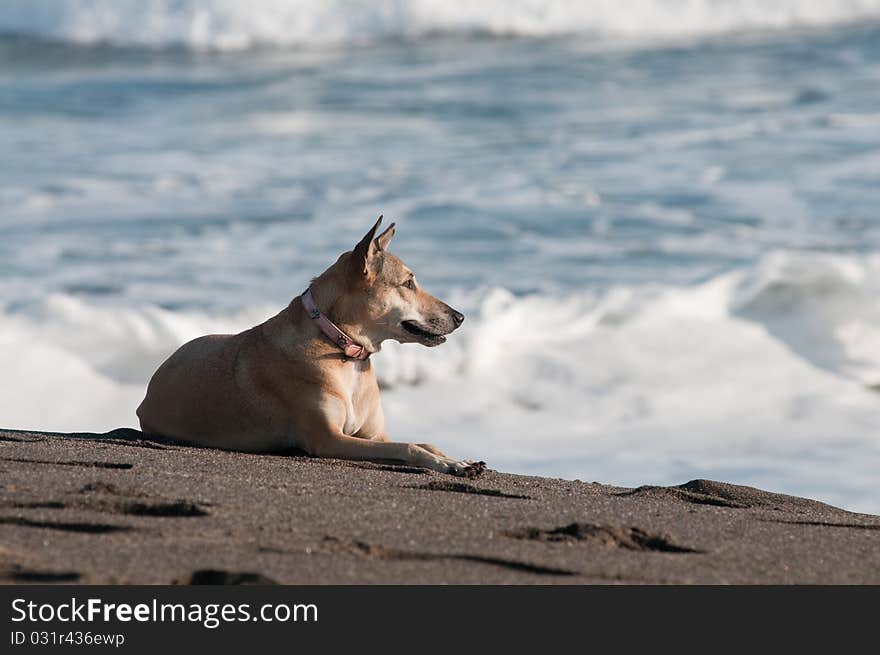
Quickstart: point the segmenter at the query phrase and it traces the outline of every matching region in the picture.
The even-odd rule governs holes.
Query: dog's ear
[[[394,236],[395,232],[395,223],[391,223],[389,227],[378,236],[375,241],[376,245],[379,249],[383,251],[387,250],[388,245]]]
[[[371,272],[371,261],[374,257],[377,250],[377,246],[375,242],[375,234],[382,221],[381,214],[377,221],[373,226],[354,248],[352,262],[358,272],[365,276],[369,276]]]

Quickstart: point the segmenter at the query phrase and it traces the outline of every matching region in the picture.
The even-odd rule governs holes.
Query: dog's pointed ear
[[[391,223],[388,228],[377,237],[375,241],[377,247],[383,251],[387,250],[388,245],[394,236],[395,232],[395,223]]]
[[[356,246],[353,252],[353,264],[362,275],[367,276],[370,274],[371,268],[370,264],[377,250],[377,246],[375,242],[375,234],[381,223],[383,218],[381,214],[377,221]]]

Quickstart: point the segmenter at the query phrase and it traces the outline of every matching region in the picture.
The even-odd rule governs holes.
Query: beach
[[[0,581],[10,583],[640,583],[880,583],[880,302],[880,0],[687,0],[504,0],[269,0],[245,4],[237,0],[5,0],[0,7],[0,442]],[[363,237],[379,216],[397,228],[391,248],[423,290],[467,317],[440,348],[412,344],[413,310],[370,322],[394,327],[369,359],[379,387],[385,432],[391,440],[434,444],[455,459],[487,462],[490,471],[469,481],[404,466],[312,459],[299,452],[256,456],[146,439],[136,413],[154,373],[181,346],[201,336],[242,333],[276,315]],[[341,297],[321,302],[320,312],[359,339],[336,309]]]
[[[466,480],[413,467],[309,458],[301,454],[257,455],[198,448],[149,439],[134,429],[120,429],[104,434],[0,431],[0,581],[6,583],[166,584],[880,584],[880,517],[841,510],[816,501],[708,480],[694,480],[673,486],[617,487],[607,481],[576,481],[516,475],[490,470],[478,478]]]
[[[879,513],[877,431],[880,376],[880,191],[875,172],[880,169],[880,1],[844,3],[709,1],[640,0],[621,12],[613,2],[585,10],[579,2],[417,3],[284,1],[248,6],[222,0],[164,3],[9,0],[0,14],[0,264],[0,426],[16,429],[99,432],[138,425],[134,412],[155,369],[182,344],[203,334],[240,332],[274,315],[363,235],[381,213],[398,228],[391,250],[414,271],[422,287],[468,316],[460,330],[439,349],[386,343],[375,361],[391,436],[440,444],[448,452],[518,474],[663,486],[706,477],[813,498],[854,511]]]

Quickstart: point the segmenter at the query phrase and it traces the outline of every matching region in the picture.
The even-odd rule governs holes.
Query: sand
[[[713,583],[880,583],[880,517],[847,512],[815,501],[699,479],[674,487],[625,488],[602,484],[506,474],[489,470],[478,479],[464,480],[412,467],[313,459],[298,454],[262,455],[236,453],[148,440],[137,430],[121,429],[103,435],[0,431],[0,583],[265,583],[296,584],[404,583],[555,584],[611,583],[664,584]]]

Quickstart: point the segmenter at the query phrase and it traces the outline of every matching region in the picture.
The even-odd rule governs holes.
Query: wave
[[[431,349],[388,342],[375,360],[391,434],[415,441],[431,441],[461,456],[480,457],[509,470],[575,477],[607,478],[618,484],[667,483],[686,475],[719,477],[813,496],[863,510],[880,510],[874,490],[880,374],[880,256],[841,256],[779,252],[766,256],[751,267],[733,271],[694,286],[617,287],[602,293],[516,296],[499,288],[455,294],[449,299],[469,314],[464,326],[443,347]],[[244,330],[276,312],[278,307],[260,306],[225,315],[142,306],[110,307],[60,293],[30,305],[7,306],[0,314],[0,425],[13,429],[99,430],[136,425],[135,411],[152,371],[180,344],[200,334]],[[845,482],[834,477],[840,470],[848,471]]]
[[[785,353],[792,363],[813,369],[816,375],[867,388],[880,387],[880,308],[875,301],[880,294],[880,257],[781,252],[768,254],[752,267],[735,270],[695,286],[619,286],[597,295],[587,292],[556,296],[540,294],[517,296],[500,287],[451,295],[451,302],[468,310],[468,322],[441,348],[429,349],[387,341],[375,363],[380,384],[388,390],[450,383],[458,385],[493,377],[509,387],[504,395],[513,404],[541,405],[540,395],[553,399],[566,388],[588,393],[610,393],[619,382],[649,387],[660,373],[673,373],[682,387],[705,385],[704,370],[736,359],[736,370],[764,370],[767,361],[761,352],[771,347]],[[88,379],[143,390],[152,372],[178,345],[205,333],[235,333],[259,323],[280,310],[274,305],[252,306],[231,314],[165,309],[154,306],[114,306],[92,302],[84,296],[57,293],[40,300],[0,307],[3,371],[14,371],[1,382],[0,397],[8,399],[34,391],[42,399],[41,384],[68,386],[64,373],[88,372]],[[61,428],[43,406],[38,415],[20,414],[22,403],[12,402],[0,411],[0,424]],[[85,418],[76,427],[100,430],[121,421],[131,424],[134,415],[130,413],[109,420],[99,413]],[[742,359],[750,343],[754,354]],[[45,371],[56,370],[50,380]]]
[[[578,0],[372,0],[262,0],[251,2],[236,0],[5,0],[0,7],[0,32],[88,44],[108,43],[120,46],[159,47],[180,46],[197,49],[240,50],[261,46],[283,47],[366,42],[440,34],[450,34],[540,37],[579,35],[596,38],[654,39],[702,36],[749,30],[777,30],[801,27],[815,27],[880,19],[880,0],[837,0],[830,2],[803,0],[595,0],[586,3]]]

